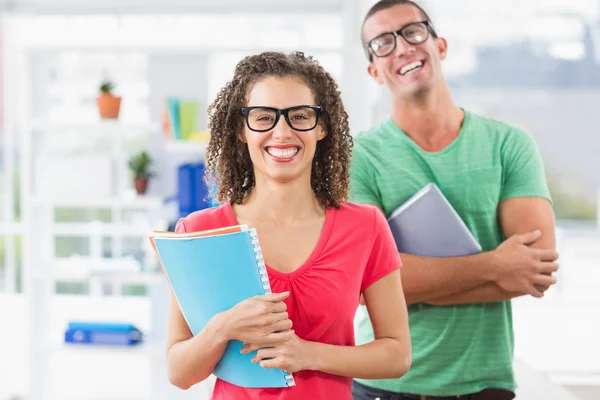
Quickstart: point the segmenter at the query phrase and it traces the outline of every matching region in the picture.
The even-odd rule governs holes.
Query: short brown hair
[[[241,108],[247,105],[249,94],[256,82],[268,77],[298,77],[312,90],[316,104],[322,108],[319,124],[327,135],[318,142],[312,164],[311,186],[320,203],[326,208],[337,207],[348,198],[350,153],[353,142],[349,130],[348,116],[344,108],[336,81],[315,59],[300,52],[288,54],[276,52],[265,52],[246,57],[238,63],[235,69],[233,79],[222,88],[208,110],[209,120],[210,140],[206,155],[206,180],[209,185],[214,184],[213,195],[219,202],[227,201],[240,205],[255,185],[254,172],[247,145],[239,139],[245,126]]]

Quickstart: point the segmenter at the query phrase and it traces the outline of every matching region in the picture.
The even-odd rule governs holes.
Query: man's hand
[[[495,281],[500,287],[509,292],[528,294],[538,298],[543,296],[543,292],[552,285],[556,283],[556,278],[551,275],[558,270],[558,264],[554,261],[558,260],[558,253],[553,250],[538,249],[528,246],[540,238],[541,232],[537,230],[529,233],[512,235],[494,250],[498,266]]]
[[[291,338],[285,342],[276,345],[272,347],[259,348],[255,345],[250,344],[243,347],[241,353],[246,354],[258,350],[256,354],[252,359],[253,362],[258,363],[264,368],[280,368],[292,373],[299,371],[308,369],[311,361],[311,357],[307,349],[309,342],[299,338],[297,335],[293,334]]]

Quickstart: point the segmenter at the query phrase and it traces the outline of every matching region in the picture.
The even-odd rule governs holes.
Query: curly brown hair
[[[247,145],[239,138],[243,134],[244,122],[241,108],[247,105],[249,93],[257,82],[268,77],[298,77],[310,88],[314,96],[316,104],[322,107],[320,123],[327,136],[317,143],[315,155],[312,163],[311,186],[319,202],[326,208],[337,208],[348,198],[350,158],[353,142],[349,130],[348,116],[344,108],[336,81],[315,59],[300,52],[288,54],[277,52],[265,52],[246,57],[238,63],[235,69],[233,79],[224,86],[208,109],[209,119],[210,140],[206,155],[206,180],[209,185],[216,185],[211,192],[218,202],[229,201],[234,204],[241,204],[255,185],[254,172]]]

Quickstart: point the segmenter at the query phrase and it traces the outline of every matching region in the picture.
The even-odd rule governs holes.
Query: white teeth
[[[267,152],[271,155],[277,158],[281,158],[284,159],[293,157],[298,151],[298,147],[294,147],[285,149],[280,149],[271,147],[267,147]]]
[[[409,72],[418,68],[422,67],[423,63],[422,61],[416,61],[406,65],[400,70],[400,74],[403,75],[404,75]]]

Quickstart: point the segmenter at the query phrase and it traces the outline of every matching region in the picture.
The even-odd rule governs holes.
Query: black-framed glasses
[[[428,39],[430,34],[434,37],[438,37],[432,26],[430,21],[425,21],[420,21],[407,24],[398,30],[393,32],[385,32],[370,40],[366,43],[367,55],[369,61],[372,61],[372,55],[379,57],[385,57],[392,53],[396,48],[397,42],[397,37],[400,36],[409,44],[416,45],[423,43]]]
[[[241,110],[246,122],[247,127],[251,130],[257,132],[265,132],[274,128],[277,124],[281,115],[283,115],[288,125],[293,129],[297,131],[308,131],[313,129],[317,126],[321,112],[321,106],[301,105],[283,109],[279,109],[271,107],[263,106],[242,107]]]

